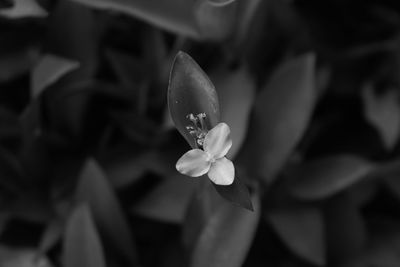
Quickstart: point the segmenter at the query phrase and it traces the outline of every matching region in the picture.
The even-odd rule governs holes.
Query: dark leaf
[[[88,205],[84,204],[81,204],[74,209],[67,222],[64,235],[63,250],[63,266],[68,267],[106,267],[103,248]]]
[[[222,200],[215,192],[208,181],[202,180],[202,184],[198,189],[189,207],[184,228],[184,242],[190,252],[190,264],[187,266],[196,267],[201,267],[205,266],[214,267],[238,267],[242,266],[252,242],[258,223],[260,214],[258,194],[254,194],[252,199],[255,204],[255,212],[251,212],[234,206]]]
[[[118,199],[110,185],[108,180],[104,172],[95,160],[89,159],[84,166],[80,175],[80,179],[77,190],[77,196],[78,200],[86,202],[90,205],[96,225],[98,225],[99,231],[105,238],[114,247],[135,266],[136,262],[136,247],[133,240],[130,228],[126,220],[122,209],[118,202]]]
[[[14,5],[8,8],[4,8],[0,9],[0,17],[3,17],[11,19],[17,19],[29,17],[33,17],[42,18],[48,16],[47,11],[42,8],[36,1],[37,0],[14,0]]]
[[[222,197],[239,206],[254,212],[254,208],[251,200],[249,191],[246,185],[243,183],[241,181],[238,177],[236,177],[231,185],[225,186],[219,185],[212,183],[217,191]]]
[[[236,0],[206,0],[210,3],[216,6],[222,6],[227,5],[235,1]]]
[[[183,222],[186,209],[193,194],[195,188],[198,184],[198,180],[193,181],[193,178],[180,175],[165,178],[159,185],[136,204],[134,206],[132,210],[134,214],[164,222],[180,224]]]
[[[374,92],[374,88],[370,85],[366,85],[363,89],[362,94],[364,106],[364,111],[367,121],[377,129],[387,150],[393,149],[397,142],[399,137],[400,131],[400,99],[398,91],[399,90],[393,89],[384,93],[383,95],[379,96]]]
[[[291,251],[300,257],[318,266],[324,266],[326,261],[325,254],[325,230],[323,217],[320,211],[315,208],[294,208],[292,209],[285,209],[268,212],[267,218],[278,235]]]
[[[176,56],[171,71],[168,89],[168,104],[170,113],[176,127],[193,149],[197,147],[196,143],[193,137],[185,127],[191,124],[187,117],[190,114],[196,115],[202,113],[206,113],[206,123],[209,130],[220,122],[220,114],[218,97],[214,86],[208,77],[196,62],[187,54],[183,52],[179,52]]]
[[[14,0],[0,0],[0,8],[10,8],[14,6],[15,4]]]
[[[73,61],[56,56],[54,55],[48,54],[44,55],[35,67],[32,73],[31,82],[31,96],[35,97],[41,94],[45,88],[51,85],[68,73],[74,70],[79,67],[79,62]]]
[[[339,156],[334,156],[316,160],[303,164],[293,169],[292,173],[293,177],[293,181],[289,189],[293,196],[306,200],[313,200],[327,198],[347,188],[366,176],[371,171],[374,166],[370,163],[358,157],[349,155],[343,155]]]

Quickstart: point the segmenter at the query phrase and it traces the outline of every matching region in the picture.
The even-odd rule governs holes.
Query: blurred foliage
[[[139,266],[148,267],[211,266],[226,267],[290,266],[385,267],[400,266],[400,75],[400,4],[393,0],[346,1],[342,0],[191,0],[0,0],[0,266],[13,267],[62,266],[66,267]],[[220,120],[230,125],[234,144],[228,156],[234,161],[239,183],[249,189],[254,212],[233,205],[224,199],[232,196],[225,189],[212,186],[208,179],[183,177],[175,169],[176,160],[190,148],[174,126],[167,107],[167,89],[173,60],[178,51],[184,51],[197,62],[218,93]],[[184,93],[187,84],[181,84]]]

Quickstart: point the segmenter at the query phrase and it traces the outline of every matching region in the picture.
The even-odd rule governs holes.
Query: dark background
[[[0,267],[56,266],[75,267],[163,266],[236,267],[281,266],[400,267],[400,145],[400,5],[398,1],[290,0],[0,0]],[[233,147],[228,155],[234,162],[238,179],[249,188],[254,211],[249,211],[221,197],[206,177],[193,178],[180,175],[175,169],[175,163],[190,147],[176,129],[168,111],[167,96],[170,69],[177,51],[184,51],[194,59],[214,84],[219,98],[221,119],[232,128]]]

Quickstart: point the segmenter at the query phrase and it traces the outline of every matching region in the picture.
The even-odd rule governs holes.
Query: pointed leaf
[[[364,110],[365,116],[368,122],[376,128],[380,134],[386,149],[391,150],[396,144],[398,140],[400,133],[400,97],[397,89],[393,89],[384,93],[383,95],[379,96],[375,93],[372,86],[367,85],[363,89],[362,94],[364,105]]]
[[[197,146],[193,137],[186,128],[186,126],[191,125],[187,117],[190,113],[196,115],[200,113],[206,113],[206,123],[209,130],[219,123],[220,115],[218,97],[214,86],[208,77],[196,62],[187,54],[183,52],[179,52],[176,56],[171,70],[168,91],[168,104],[170,113],[177,129],[184,137],[191,146],[192,148],[196,148]]]
[[[221,185],[219,185],[212,183],[215,188],[220,195],[221,196],[232,203],[249,210],[254,211],[253,205],[251,200],[249,191],[246,185],[236,176],[232,184],[227,186]]]
[[[347,188],[366,176],[373,168],[372,164],[360,158],[349,155],[344,155],[340,156],[334,156],[312,161],[299,166],[293,169],[293,183],[291,184],[289,189],[293,196],[306,200],[313,200],[327,198]]]
[[[190,252],[190,262],[189,266],[194,267],[201,266],[216,267],[239,267],[243,264],[253,240],[260,215],[258,193],[253,194],[253,201],[255,204],[255,212],[251,212],[231,205],[220,198],[215,192],[208,181],[202,181],[202,185],[196,193],[191,203],[187,212],[186,222],[184,226],[184,242]]]
[[[314,86],[315,74],[315,54],[306,54],[285,63],[279,67],[269,80],[264,89],[257,97],[251,122],[248,137],[249,142],[246,146],[246,152],[243,156],[247,163],[249,168],[253,175],[261,177],[269,184],[276,176],[302,137],[307,127],[313,111],[316,100],[316,94]]]
[[[325,241],[323,216],[319,210],[314,208],[295,208],[297,209],[292,209],[272,211],[267,214],[267,218],[278,235],[291,251],[300,257],[318,266],[323,266],[325,263]]]
[[[87,204],[82,204],[74,209],[67,222],[66,229],[64,235],[63,254],[64,267],[106,267],[106,264],[103,252],[103,248],[89,208]]]
[[[132,234],[117,198],[104,172],[95,160],[89,159],[84,166],[80,176],[80,179],[77,191],[77,196],[78,200],[87,202],[90,206],[93,212],[93,216],[101,234],[114,247],[135,266],[136,262],[136,247],[133,241]]]
[[[16,19],[30,17],[36,17],[40,18],[45,17],[48,15],[47,11],[42,8],[35,0],[15,0],[15,1],[14,5],[8,8],[4,8],[0,9],[0,17],[3,17],[11,19]]]
[[[68,73],[78,68],[79,66],[79,62],[74,61],[62,58],[55,55],[48,54],[44,55],[35,67],[32,74],[32,79],[31,84],[32,88],[31,95],[33,97],[40,95],[43,91],[47,87],[53,84],[58,80]]]

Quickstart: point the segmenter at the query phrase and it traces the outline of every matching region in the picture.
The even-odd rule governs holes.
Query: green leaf
[[[205,113],[207,128],[211,129],[220,122],[220,113],[217,93],[214,86],[208,77],[196,62],[187,54],[183,52],[179,52],[176,56],[171,69],[168,91],[168,105],[170,113],[176,127],[192,148],[196,148],[197,146],[193,137],[185,127],[191,124],[186,115],[192,114],[196,115],[200,113]]]
[[[111,245],[135,266],[136,262],[136,247],[133,240],[131,231],[123,213],[123,211],[113,190],[110,185],[104,172],[95,160],[89,159],[84,166],[80,175],[80,179],[77,190],[77,200],[88,202],[93,212],[93,217],[97,225],[102,236],[104,236],[108,243]]]
[[[343,155],[339,156],[333,156],[308,162],[294,168],[291,172],[293,176],[293,181],[290,185],[289,190],[293,196],[305,200],[315,200],[329,197],[347,188],[360,180],[370,173],[374,166],[370,163],[358,157],[349,155]]]
[[[36,97],[42,93],[45,88],[57,82],[61,78],[65,75],[79,67],[79,62],[74,61],[66,59],[60,57],[55,55],[48,54],[44,55],[35,67],[32,73],[31,82],[31,96]]]
[[[87,204],[81,204],[74,209],[67,222],[64,235],[63,250],[63,267],[106,267],[103,248],[96,228],[94,224],[90,210]]]
[[[192,196],[195,188],[198,184],[199,180],[193,181],[192,177],[188,177],[181,175],[177,175],[172,177],[168,177],[162,181],[159,185],[136,204],[133,206],[132,210],[134,214],[160,221],[171,223],[181,224],[184,220],[185,212]]]
[[[300,257],[318,266],[322,266],[326,263],[325,252],[325,240],[323,216],[319,210],[315,208],[294,208],[292,209],[285,209],[267,212],[267,218],[278,235],[291,251]]]
[[[227,155],[228,158],[234,158],[241,147],[247,132],[250,113],[254,101],[256,86],[255,81],[246,67],[243,66],[233,71],[229,71],[225,69],[221,69],[210,75],[216,87],[220,101],[221,111],[221,121],[225,122],[229,125],[231,130],[232,146]]]
[[[397,142],[400,134],[400,97],[397,89],[392,89],[379,96],[374,92],[374,88],[370,85],[366,85],[363,89],[362,93],[362,97],[364,105],[364,110],[365,116],[368,122],[377,129],[387,150],[393,149]]]
[[[243,157],[246,161],[250,171],[256,176],[262,177],[264,181],[268,183],[272,182],[302,137],[307,127],[315,105],[316,99],[316,94],[314,86],[315,80],[315,55],[310,53],[291,60],[282,65],[277,69],[256,99],[248,136],[248,144],[245,144],[245,152]]]
[[[241,267],[251,246],[258,223],[260,214],[258,194],[255,192],[252,199],[255,204],[255,212],[251,212],[231,205],[220,198],[215,192],[208,181],[202,180],[202,184],[198,189],[188,209],[183,234],[184,242],[190,253],[190,264],[187,266],[196,267],[201,267],[205,266],[212,267]]]
[[[45,17],[48,15],[47,11],[42,8],[35,0],[15,0],[15,2],[13,6],[8,8],[4,8],[0,9],[0,17],[3,17],[11,19],[17,19],[30,17],[35,18],[33,17],[41,18]]]

